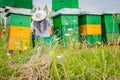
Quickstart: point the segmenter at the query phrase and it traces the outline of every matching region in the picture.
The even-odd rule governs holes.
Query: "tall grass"
[[[80,49],[78,45],[77,47],[70,46],[70,47],[62,49],[61,51],[57,50],[52,53],[57,55],[53,55],[52,60],[51,75],[52,80],[82,80],[86,79],[89,80],[106,80],[110,79],[111,80],[120,79],[120,70],[119,72],[120,66],[119,68],[120,62],[119,63],[120,57],[120,47],[114,46],[101,46],[97,47],[97,46],[93,48],[84,48]],[[57,59],[57,56],[61,56],[60,58],[58,57]],[[59,54],[56,54],[57,53]]]
[[[120,47],[118,46],[114,46],[104,45],[89,47],[84,44],[77,43],[73,45],[73,44],[68,45],[70,46],[64,47],[60,45],[57,43],[52,44],[48,46],[40,45],[35,47],[35,48],[20,54],[17,51],[12,54],[11,56],[7,56],[7,52],[5,51],[3,41],[4,43],[4,39],[2,38],[0,42],[0,80],[10,80],[19,79],[21,80],[26,79],[39,80],[37,79],[44,80],[119,80],[120,78]]]
[[[19,54],[19,53],[20,52],[16,51],[11,55],[7,55],[8,52],[6,40],[6,34],[3,34],[1,38],[0,36],[0,80],[14,80],[12,79],[16,76],[19,76],[19,72],[18,74],[17,69],[23,65],[30,57],[32,55],[32,51],[34,50],[26,51],[23,53]]]

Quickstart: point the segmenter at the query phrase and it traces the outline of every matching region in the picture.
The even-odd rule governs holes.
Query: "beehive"
[[[54,33],[58,36],[56,37],[61,38],[62,43],[66,44],[64,45],[69,45],[71,41],[74,41],[72,40],[77,41],[78,41],[78,16],[77,15],[73,15],[67,14],[69,15],[64,14],[66,15],[62,14],[60,15],[58,15],[53,18],[54,28]]]
[[[32,9],[32,0],[14,0],[14,4],[15,2],[14,6],[19,8],[23,8]]]
[[[10,51],[11,50],[28,50],[30,47],[31,33],[30,26],[31,20],[31,16],[27,15],[17,14],[12,13],[9,17],[10,19],[9,34],[9,47],[8,45]]]
[[[14,6],[14,0],[0,0],[0,7],[10,6]]]
[[[116,15],[114,14],[115,15],[111,14],[103,14],[102,17],[102,30],[103,42],[105,43],[109,43],[118,42],[119,33],[118,20]]]
[[[78,0],[52,0],[52,10],[56,11],[63,8],[79,8],[79,5]]]
[[[80,15],[79,18],[79,27],[80,41],[83,42],[85,41],[89,44],[95,44],[102,43],[102,39],[101,24],[101,16],[96,14],[82,14],[84,15]]]
[[[0,7],[12,6],[13,7],[23,8],[32,9],[32,0],[0,0]]]

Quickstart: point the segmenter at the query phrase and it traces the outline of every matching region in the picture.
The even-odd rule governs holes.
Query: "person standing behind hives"
[[[33,47],[35,47],[35,39],[39,40],[39,39],[43,38],[45,40],[49,39],[50,35],[49,30],[50,27],[52,29],[53,24],[52,23],[47,17],[45,11],[41,10],[36,10],[34,14],[33,12],[32,19],[33,20],[31,25],[32,35]]]

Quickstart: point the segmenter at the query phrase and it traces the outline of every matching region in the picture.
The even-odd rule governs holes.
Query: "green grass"
[[[24,77],[21,73],[23,70],[26,71],[32,69],[33,73],[37,75],[41,75],[40,71],[42,70],[44,65],[40,65],[45,61],[41,58],[39,57],[42,55],[46,55],[49,62],[48,68],[42,71],[44,72],[47,70],[49,73],[49,79],[54,80],[119,80],[120,78],[120,46],[113,46],[105,45],[90,47],[85,46],[87,45],[82,45],[78,43],[76,43],[76,45],[71,44],[70,46],[64,47],[60,47],[56,42],[53,47],[50,45],[46,47],[46,46],[41,45],[35,48],[28,51],[23,52],[25,53],[20,53],[17,51],[16,51],[10,56],[7,55],[7,51],[4,48],[5,45],[3,44],[4,42],[4,37],[2,37],[2,38],[0,41],[0,80],[12,80],[19,77],[19,78],[23,79],[25,79],[21,77]],[[47,75],[43,74],[42,77],[43,78],[36,76],[41,79],[39,80],[44,80]],[[24,66],[27,64],[27,67]],[[29,71],[28,72],[29,74]]]
[[[34,50],[26,51],[25,52],[20,54],[18,51],[16,51],[11,55],[7,55],[8,53],[8,51],[6,47],[7,42],[6,44],[6,38],[4,34],[0,39],[0,80],[11,80],[9,79],[13,80],[14,77],[19,75],[19,74],[16,69],[17,69],[23,65],[28,59],[29,61],[29,59],[32,54],[32,51]]]
[[[120,48],[115,46],[111,47],[100,46],[100,47],[89,48],[83,49],[76,48],[72,48],[70,47],[65,50],[64,48],[62,53],[60,53],[62,55],[62,59],[61,57],[60,59],[56,58],[57,55],[53,57],[52,58],[53,62],[52,60],[52,80],[59,80],[57,79],[64,80],[85,80],[83,79],[92,80],[101,80],[116,79],[120,79],[120,70],[119,72],[120,66],[120,61],[119,63],[120,57]],[[56,52],[59,53],[59,52],[56,51],[55,52],[56,55]]]

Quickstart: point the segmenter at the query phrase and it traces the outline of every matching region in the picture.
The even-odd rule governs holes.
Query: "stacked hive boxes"
[[[9,49],[10,50],[28,50],[26,49],[30,48],[30,41],[31,33],[30,29],[31,17],[29,15],[15,14],[14,13],[9,16],[10,20],[9,33],[9,47],[8,45]]]
[[[79,0],[52,0],[52,10],[56,11],[59,10],[63,8],[79,8],[78,1]]]
[[[54,31],[54,32],[57,36],[57,37],[61,39],[61,41],[64,45],[68,45],[71,41],[79,41],[77,40],[78,38],[78,17],[77,15],[73,15],[73,13],[61,14],[63,13],[59,14],[53,17]],[[63,9],[64,8],[69,8],[74,9],[72,8],[76,9],[75,8],[77,9],[79,7],[78,2],[78,0],[52,0],[52,10],[55,11],[56,11],[56,13]]]
[[[8,40],[9,38],[8,45],[8,49],[11,50],[28,50],[30,48],[31,32],[30,28],[31,20],[31,12],[30,14],[32,7],[32,0],[8,0],[10,1],[6,0],[0,0],[0,7],[5,7],[5,8],[6,13],[5,13],[8,17],[9,21],[7,20],[9,25],[7,25],[9,29],[8,33],[9,32]],[[7,6],[14,6],[12,7],[6,7]]]
[[[118,42],[119,33],[118,20],[116,15],[110,14],[103,14],[102,17],[102,30],[103,42],[105,43],[109,43]]]
[[[102,42],[102,38],[101,25],[101,16],[96,14],[83,14],[85,15],[80,15],[79,18],[79,29],[80,37],[80,41],[84,41],[88,43],[89,44],[94,44],[101,43]]]
[[[66,43],[64,44],[67,45],[72,41],[77,41],[78,39],[78,16],[74,15],[57,15],[57,17],[56,15],[54,19],[53,17],[54,29],[54,31],[57,36],[57,37],[62,39],[62,42]]]

